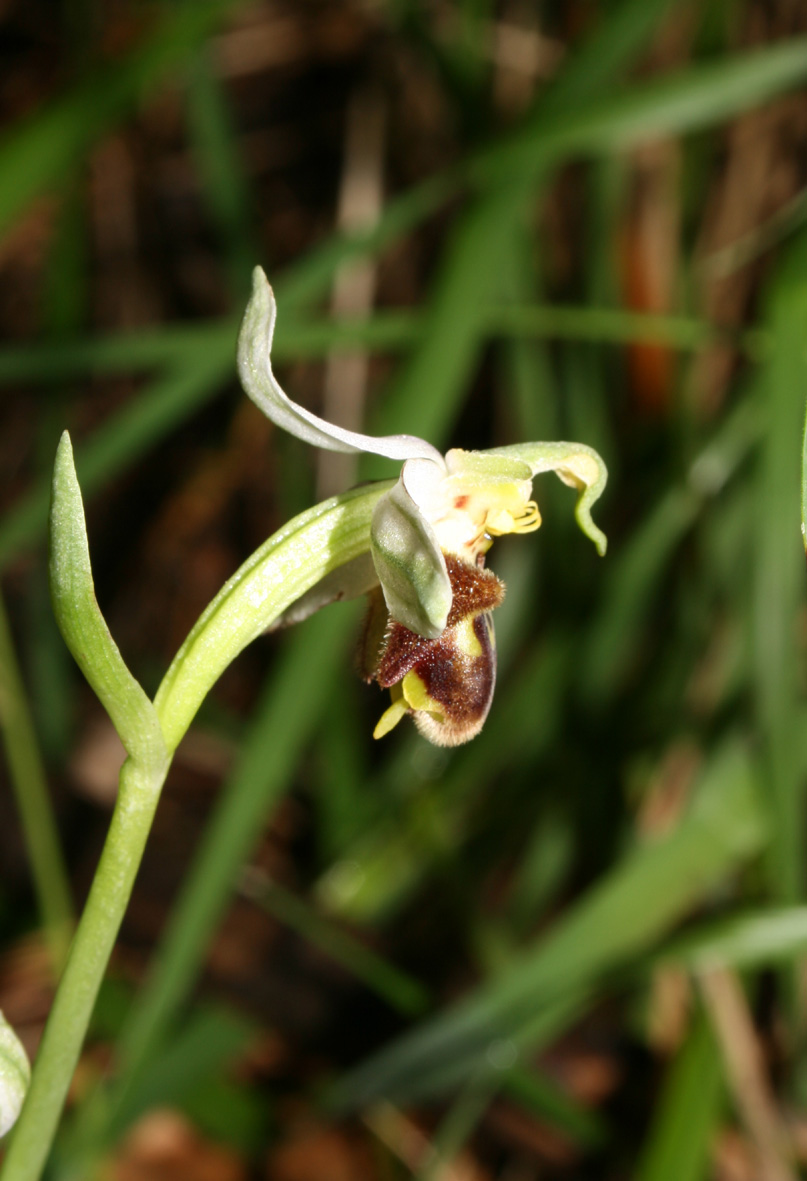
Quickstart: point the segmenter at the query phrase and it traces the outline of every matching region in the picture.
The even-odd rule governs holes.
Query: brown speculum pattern
[[[446,564],[452,588],[452,605],[444,631],[435,640],[422,637],[394,621],[389,621],[376,660],[371,662],[367,679],[392,690],[393,706],[383,717],[394,714],[388,725],[381,721],[382,733],[393,726],[404,713],[411,713],[424,736],[440,745],[458,745],[478,733],[488,713],[495,685],[496,669],[495,636],[490,612],[503,601],[504,585],[494,574],[480,566],[474,566],[446,554]]]

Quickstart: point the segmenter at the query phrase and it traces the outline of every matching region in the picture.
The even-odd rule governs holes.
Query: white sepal
[[[408,481],[419,487],[428,480],[435,465],[429,460],[411,460],[404,464],[399,481],[378,503],[374,511],[371,526],[371,552],[390,616],[413,632],[430,639],[436,639],[444,630],[452,600],[452,591],[445,560],[432,525],[407,488]],[[434,474],[439,478],[441,473],[437,468]]]
[[[425,440],[405,434],[375,437],[348,430],[329,423],[291,400],[276,381],[271,367],[271,349],[276,317],[276,304],[272,289],[261,267],[256,267],[253,272],[253,291],[245,313],[238,340],[238,368],[242,385],[255,404],[278,426],[311,445],[333,451],[353,453],[366,452],[401,461],[413,458],[426,458],[444,467],[441,454]]]

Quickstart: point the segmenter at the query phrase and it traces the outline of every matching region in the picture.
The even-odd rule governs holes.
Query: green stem
[[[262,830],[268,812],[287,787],[324,706],[339,663],[344,661],[345,637],[343,627],[335,627],[331,612],[315,617],[295,635],[257,706],[238,762],[224,788],[168,920],[149,975],[132,1008],[118,1043],[119,1077],[113,1093],[100,1092],[91,1101],[78,1129],[78,1176],[87,1176],[94,1155],[121,1131],[133,1109],[144,1074],[175,1022],[198,976],[212,936],[234,890],[241,870]]]
[[[801,527],[802,539],[805,550],[807,556],[807,406],[806,404],[802,440],[801,496]]]
[[[156,776],[129,759],[121,770],[119,795],[107,839],[41,1042],[28,1095],[3,1166],[2,1181],[32,1181],[39,1177],[45,1164],[78,1059],[102,979],[126,909],[151,826],[165,774]]]
[[[367,550],[372,509],[389,482],[337,496],[296,517],[263,545],[228,582],[197,623],[168,672],[153,707],[125,665],[95,600],[83,512],[69,441],[65,435],[57,456],[52,514],[51,587],[55,611],[68,646],[115,723],[129,755],[121,773],[119,795],[104,849],[44,1034],[28,1094],[2,1172],[3,1181],[36,1181],[44,1167],[103,977],[129,900],[172,754],[209,689],[239,652],[297,599],[329,573]]]
[[[0,595],[0,724],[15,798],[21,821],[24,841],[32,873],[34,886],[54,969],[57,973],[64,962],[69,943],[74,917],[69,884],[36,735],[19,668],[3,600]]]

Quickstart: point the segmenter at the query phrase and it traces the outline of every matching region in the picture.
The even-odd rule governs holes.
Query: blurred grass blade
[[[4,603],[0,597],[0,725],[14,794],[22,825],[24,843],[55,973],[59,971],[68,947],[74,915],[69,882],[36,735],[16,657]]]
[[[195,361],[159,377],[136,399],[104,423],[78,451],[77,463],[85,493],[90,496],[109,479],[133,462],[206,400],[220,390],[233,368],[233,357],[229,344],[214,339],[197,352]],[[44,483],[34,487],[0,523],[0,570],[26,546],[33,544],[42,532],[47,520],[50,489]]]
[[[805,550],[805,554],[807,557],[807,399],[805,399],[805,413],[802,437],[802,463],[801,524],[802,539]]]
[[[634,1174],[635,1181],[705,1181],[710,1175],[712,1143],[722,1105],[722,1065],[709,1024],[699,1012],[687,1037],[669,1068],[661,1094],[656,1104],[651,1125]]]
[[[149,1109],[168,1106],[180,1107],[208,1079],[222,1072],[254,1045],[258,1029],[248,1018],[217,1006],[203,1009],[194,1013],[182,1027],[173,1035],[142,1077],[139,1087],[131,1093],[125,1110],[120,1113],[121,1126],[131,1123]]]
[[[191,146],[203,187],[204,196],[223,245],[233,292],[239,299],[248,295],[252,270],[259,252],[252,231],[254,221],[250,190],[237,144],[226,91],[215,71],[211,54],[208,50],[197,55],[190,72],[187,100]]]
[[[67,377],[90,374],[94,376],[123,374],[165,366],[181,367],[198,355],[199,348],[209,348],[211,355],[229,350],[231,358],[235,355],[239,319],[223,319],[199,324],[175,325],[114,333],[102,337],[41,342],[30,345],[8,347],[0,350],[0,383],[10,383],[20,381],[59,381]]]
[[[493,1042],[507,1037],[553,1001],[588,986],[653,943],[727,873],[764,847],[766,833],[751,766],[742,748],[733,743],[718,752],[704,770],[693,807],[671,836],[630,853],[533,947],[500,976],[445,1013],[415,1029],[346,1076],[337,1087],[335,1101],[340,1108],[357,1108],[382,1096],[394,1102],[404,1101],[415,1089],[420,1098],[433,1093],[433,1080],[439,1078],[441,1088],[456,1085],[478,1062]]]
[[[169,917],[150,978],[136,1000],[119,1043],[121,1071],[109,1109],[104,1095],[96,1098],[83,1115],[89,1139],[97,1145],[118,1122],[117,1110],[125,1110],[131,1092],[140,1085],[141,1074],[161,1045],[193,987],[202,966],[211,937],[237,885],[238,876],[262,830],[268,814],[292,783],[294,772],[331,693],[351,635],[352,606],[333,607],[300,625],[287,645],[279,671],[268,683],[253,715],[238,763],[221,794],[218,807],[209,823],[196,858]]]
[[[0,383],[59,380],[69,375],[126,373],[166,365],[178,367],[192,362],[201,346],[215,353],[229,346],[234,354],[239,322],[227,318],[198,325],[182,325],[113,334],[108,336],[0,349]],[[695,318],[638,313],[608,308],[564,306],[521,302],[488,308],[484,317],[485,335],[517,339],[567,339],[617,343],[658,342],[686,351],[700,349],[722,339],[717,327]],[[370,351],[395,352],[416,346],[424,330],[426,315],[411,311],[385,311],[364,319],[281,321],[273,345],[273,356],[278,360],[325,356],[335,348],[361,347]],[[749,353],[757,353],[764,344],[764,335],[754,330],[734,340]],[[529,433],[530,438],[552,437],[545,431]]]
[[[763,732],[770,782],[770,802],[775,821],[769,867],[772,886],[779,901],[794,902],[803,896],[805,886],[804,789],[804,763],[801,748],[795,737],[799,732],[800,659],[795,639],[798,619],[805,606],[804,554],[800,542],[799,485],[800,445],[807,374],[807,357],[804,345],[807,316],[807,233],[795,240],[770,290],[768,320],[772,345],[769,359],[762,373],[762,418],[763,438],[756,495],[756,552],[753,618],[757,708]]]
[[[671,77],[637,87],[543,123],[538,121],[515,133],[509,141],[483,152],[469,167],[469,175],[476,183],[504,183],[507,177],[531,175],[570,156],[613,152],[664,136],[679,135],[719,123],[802,83],[807,77],[807,37],[801,36],[714,63],[694,66]]]
[[[568,1094],[552,1079],[539,1073],[533,1068],[526,1069],[517,1066],[507,1073],[503,1082],[503,1092],[534,1119],[548,1120],[577,1144],[588,1149],[602,1146],[608,1135],[607,1123],[600,1114],[590,1110]]]
[[[208,36],[233,5],[234,0],[197,0],[193,3],[166,7],[167,15],[145,42],[126,59],[100,68],[65,96],[54,101],[8,132],[0,144],[0,238],[39,195],[60,182],[99,137],[132,109],[147,87],[154,86],[170,74],[174,76],[192,51]]]
[[[242,891],[280,921],[286,924],[344,968],[349,973],[402,1014],[416,1015],[421,1013],[429,1006],[429,997],[426,989],[415,979],[394,966],[381,956],[322,916],[303,900],[256,870],[245,874],[242,879]]]
[[[618,555],[604,575],[605,586],[602,607],[588,635],[579,681],[581,694],[591,705],[607,701],[626,673],[644,628],[660,582],[675,551],[711,498],[719,493],[746,457],[759,436],[759,414],[755,399],[747,395],[723,421],[712,439],[695,458],[682,485],[668,489],[640,523],[627,543],[618,548]]]
[[[674,939],[659,955],[659,962],[679,963],[695,972],[722,965],[738,968],[767,968],[783,962],[800,958],[807,950],[807,906],[776,908],[766,911],[737,915],[704,924]]]
[[[488,1070],[482,1070],[469,1078],[439,1124],[431,1141],[428,1157],[423,1166],[414,1174],[414,1181],[438,1181],[452,1173],[451,1164],[459,1154],[501,1085],[501,1077]]]
[[[696,519],[702,502],[690,488],[670,488],[661,498],[622,547],[614,564],[604,575],[605,585],[600,613],[593,623],[586,648],[579,684],[581,696],[591,705],[607,701],[626,673],[649,610],[656,601],[656,593],[667,566],[680,543]]]
[[[492,309],[489,319],[491,331],[502,336],[525,338],[551,338],[620,343],[628,343],[644,341],[663,344],[685,351],[703,348],[721,339],[719,329],[704,320],[688,317],[634,312],[618,308],[580,307],[558,305],[508,306]],[[761,342],[758,334],[750,334],[739,341],[748,351],[758,348]]]
[[[168,761],[158,717],[152,704],[127,667],[108,629],[95,597],[81,493],[76,476],[69,436],[65,432],[59,445],[54,469],[51,520],[50,584],[54,609],[61,632],[76,661],[107,711],[128,754],[147,771],[150,767],[158,777]]]

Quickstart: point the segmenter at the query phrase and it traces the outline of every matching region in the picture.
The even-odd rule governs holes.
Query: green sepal
[[[600,556],[604,556],[607,546],[605,534],[595,525],[591,517],[591,508],[601,495],[607,483],[607,469],[603,460],[594,449],[584,444],[568,442],[547,442],[518,444],[494,449],[480,454],[491,456],[503,456],[522,461],[528,466],[533,477],[543,472],[552,471],[565,483],[578,489],[580,493],[575,509],[576,520],[583,533],[593,542]]]
[[[379,502],[373,514],[371,530],[371,545],[373,560],[391,618],[411,631],[430,639],[436,639],[444,630],[452,600],[452,591],[445,560],[432,527],[405,487],[404,479],[408,465],[405,465],[400,480]]]

